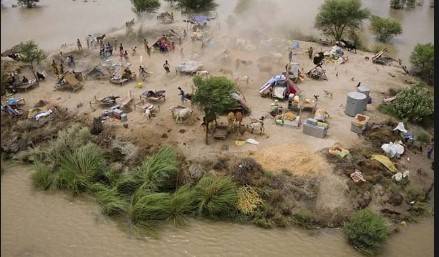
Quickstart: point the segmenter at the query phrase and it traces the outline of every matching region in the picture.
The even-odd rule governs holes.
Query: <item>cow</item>
[[[176,123],[181,123],[192,115],[192,109],[184,107],[178,106],[174,107],[171,107],[169,108],[172,114],[175,119]]]
[[[355,54],[356,52],[356,47],[355,43],[347,41],[343,39],[340,39],[342,40],[336,42],[336,45],[340,47],[345,48],[349,51],[354,51]]]
[[[205,70],[201,70],[203,71],[196,71],[195,75],[198,76],[203,76],[207,78],[209,76],[209,72]]]
[[[102,34],[104,35],[98,36],[96,38],[97,43],[98,42],[102,42],[103,40],[106,36],[106,34]]]
[[[322,64],[324,59],[324,53],[322,52],[320,52],[316,54],[313,59],[313,63],[317,66],[321,67]]]

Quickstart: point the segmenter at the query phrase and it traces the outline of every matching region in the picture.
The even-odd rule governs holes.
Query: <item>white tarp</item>
[[[274,87],[273,90],[273,97],[279,98],[280,99],[284,99],[286,87]]]
[[[390,142],[389,144],[383,144],[381,148],[382,148],[385,153],[390,157],[392,158],[394,157],[399,158],[404,152],[404,146],[401,145],[400,142],[396,142],[394,143]]]
[[[399,122],[397,126],[397,127],[394,128],[393,131],[398,130],[401,132],[405,133],[409,132],[405,129],[404,124],[403,122]]]

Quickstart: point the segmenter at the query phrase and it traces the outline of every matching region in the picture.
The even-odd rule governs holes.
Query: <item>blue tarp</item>
[[[206,16],[194,16],[193,15],[192,20],[195,22],[202,25],[207,24],[207,21],[210,19]]]
[[[296,49],[300,48],[299,42],[297,41],[293,41],[291,47],[292,49]]]

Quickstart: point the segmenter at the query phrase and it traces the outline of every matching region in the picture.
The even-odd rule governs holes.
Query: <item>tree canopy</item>
[[[359,29],[361,24],[363,20],[369,17],[369,12],[366,8],[362,9],[360,0],[326,0],[322,5],[319,12],[316,17],[315,27],[323,31],[323,33],[337,40],[342,39],[344,32],[350,30],[354,30]]]
[[[35,64],[33,63],[39,64],[46,57],[44,53],[38,46],[34,41],[25,41],[27,42],[23,42],[18,45],[17,45],[16,49],[19,54],[19,60],[25,63],[27,63],[33,66]]]
[[[216,6],[216,3],[213,1],[215,0],[177,0],[179,7],[185,8],[189,10],[196,11],[205,10],[210,9]]]
[[[423,79],[432,85],[434,81],[434,45],[430,43],[426,44],[417,44],[412,52],[410,57],[410,61],[413,66],[414,72]]]
[[[219,115],[225,112],[236,104],[236,100],[231,97],[231,93],[235,92],[235,86],[234,82],[222,76],[218,77],[212,77],[204,79],[196,75],[193,80],[193,81],[197,89],[195,93],[192,98],[193,103],[199,106],[203,111],[208,122],[215,118]],[[207,142],[208,124],[206,124],[206,144]]]
[[[158,0],[131,0],[134,7],[134,10],[138,13],[140,13],[146,11],[152,11],[160,7],[160,1]]]
[[[385,18],[377,16],[372,16],[370,20],[371,20],[370,30],[375,34],[378,41],[385,42],[389,41],[393,36],[397,35],[402,33],[402,29],[401,24],[397,21],[391,18]]]
[[[21,6],[26,6],[24,7],[30,8],[34,7],[39,0],[17,0],[17,4]]]

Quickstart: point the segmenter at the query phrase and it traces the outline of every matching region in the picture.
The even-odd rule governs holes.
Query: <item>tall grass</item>
[[[237,193],[237,187],[233,182],[230,177],[220,177],[204,176],[198,183],[194,188],[195,192],[195,199],[197,203],[198,209],[198,213],[206,215],[212,217],[229,216],[233,215],[236,211]]]
[[[109,216],[117,215],[121,214],[125,212],[128,206],[128,202],[124,198],[120,196],[115,188],[109,188],[101,184],[96,184],[92,187],[94,187],[96,199],[102,210],[102,213]]]
[[[180,224],[184,223],[184,215],[192,213],[196,208],[195,204],[194,193],[188,185],[186,185],[179,188],[172,196],[170,202],[170,215],[168,219],[174,223],[172,224]]]
[[[54,180],[54,176],[48,166],[41,162],[38,161],[34,163],[34,167],[35,171],[32,175],[32,182],[34,186],[35,187],[42,190],[46,190],[50,189],[52,185]]]
[[[143,223],[147,223],[156,221],[167,220],[170,216],[171,210],[170,205],[171,197],[169,193],[150,193],[152,194],[147,194],[140,197],[133,202],[132,210],[131,215],[131,219],[134,224]]]
[[[134,179],[138,181],[142,181],[143,183],[147,183],[151,186],[153,191],[160,192],[166,191],[171,191],[175,190],[176,186],[176,182],[178,169],[177,164],[178,166],[177,157],[175,151],[168,147],[162,147],[158,152],[147,159],[135,170],[134,175]]]

